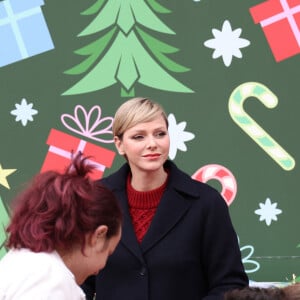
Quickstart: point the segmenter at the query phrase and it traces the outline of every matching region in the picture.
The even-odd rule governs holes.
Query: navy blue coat
[[[122,238],[114,254],[110,257],[106,266],[96,277],[90,277],[82,287],[90,300],[96,289],[96,300],[198,300],[202,299],[211,300],[218,300],[223,299],[223,292],[230,289],[248,285],[248,279],[243,267],[236,234],[231,222],[227,205],[219,193],[208,185],[194,180],[175,166],[170,160],[164,166],[170,170],[169,178],[167,186],[152,222],[141,244],[137,242],[129,212],[126,194],[126,179],[130,169],[127,163],[115,173],[101,180],[103,184],[113,191],[119,200],[124,214]]]

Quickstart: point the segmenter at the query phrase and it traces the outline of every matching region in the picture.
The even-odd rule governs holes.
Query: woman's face
[[[117,235],[113,236],[108,239],[106,237],[106,240],[97,258],[97,263],[94,264],[97,265],[98,263],[98,271],[102,270],[105,266],[107,262],[108,257],[114,252],[120,240],[121,236],[121,227]]]
[[[120,240],[121,236],[121,225],[120,228],[117,234],[116,235],[106,239],[106,235],[97,237],[93,247],[92,255],[89,255],[89,263],[85,263],[86,269],[87,267],[88,272],[87,276],[91,275],[95,275],[103,269],[106,265],[107,261],[109,257],[115,250]]]
[[[121,140],[117,137],[115,137],[115,143],[120,155],[125,155],[131,168],[132,173],[147,172],[152,172],[161,168],[168,157],[169,153],[170,141],[166,122],[163,116],[159,116],[152,121],[138,124],[125,131]]]
[[[121,236],[121,224],[116,235],[107,238],[107,231],[108,229],[106,225],[100,225],[94,232],[86,234],[85,239],[86,239],[84,249],[82,249],[82,245],[78,244],[74,245],[74,249],[68,249],[65,252],[59,251],[61,257],[66,265],[71,271],[74,274],[77,284],[80,285],[91,275],[95,275],[99,273],[105,266],[109,257],[115,250],[120,240]]]

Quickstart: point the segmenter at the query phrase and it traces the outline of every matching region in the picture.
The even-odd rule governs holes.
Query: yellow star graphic
[[[1,184],[8,189],[10,189],[9,185],[7,181],[6,177],[16,171],[16,169],[2,169],[1,163],[0,165],[0,184]]]

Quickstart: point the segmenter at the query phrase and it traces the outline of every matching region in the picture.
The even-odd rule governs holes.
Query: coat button
[[[146,274],[146,268],[144,267],[142,267],[139,273],[142,277],[143,276]]]

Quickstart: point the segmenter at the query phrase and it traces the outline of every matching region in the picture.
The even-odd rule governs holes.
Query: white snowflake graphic
[[[204,45],[209,48],[215,49],[212,55],[212,58],[215,59],[219,58],[221,56],[226,67],[229,67],[231,64],[233,56],[238,58],[242,58],[242,53],[239,48],[247,47],[251,43],[246,39],[240,38],[242,30],[241,28],[236,29],[232,30],[230,22],[227,20],[225,20],[222,26],[222,30],[221,31],[217,29],[213,28],[212,33],[215,39],[210,39],[204,42]]]
[[[282,210],[277,208],[277,203],[271,203],[271,201],[268,197],[265,202],[266,203],[259,203],[260,209],[255,210],[255,214],[260,215],[260,217],[259,221],[264,221],[264,219],[266,223],[269,227],[271,224],[272,220],[277,221],[277,215],[282,213]]]
[[[15,122],[21,121],[22,125],[25,126],[26,126],[28,121],[33,121],[33,117],[32,116],[37,114],[38,112],[37,110],[33,109],[32,110],[33,104],[31,103],[27,103],[27,102],[25,98],[23,98],[21,102],[21,104],[15,104],[16,109],[11,111],[10,114],[16,116],[15,120],[17,121]]]
[[[195,135],[192,133],[184,131],[184,130],[186,126],[186,122],[181,122],[177,124],[176,121],[175,117],[173,114],[169,114],[168,119],[169,126],[170,144],[169,158],[172,160],[176,157],[177,149],[181,150],[182,151],[187,151],[187,146],[186,148],[185,142],[194,139]]]

